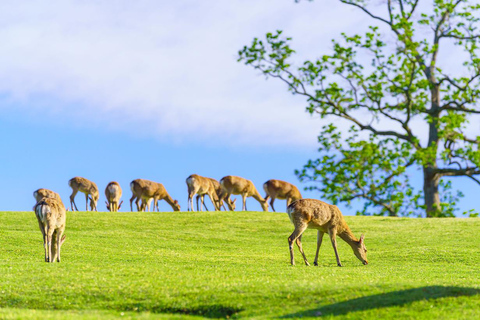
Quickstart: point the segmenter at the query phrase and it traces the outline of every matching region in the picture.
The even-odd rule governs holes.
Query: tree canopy
[[[291,92],[306,99],[308,113],[329,120],[318,136],[320,157],[309,161],[297,174],[300,179],[309,183],[308,188],[318,190],[323,197],[336,203],[342,201],[349,204],[357,198],[364,202],[363,214],[412,215],[420,216],[424,212],[427,217],[442,216],[454,216],[457,200],[463,194],[452,192],[451,181],[445,177],[467,177],[480,185],[480,107],[476,104],[480,94],[479,20],[480,16],[480,4],[473,4],[466,0],[436,0],[427,4],[418,0],[388,0],[378,6],[367,0],[338,0],[346,5],[354,7],[371,19],[371,25],[364,34],[342,34],[332,42],[332,52],[297,66],[292,62],[295,52],[291,45],[291,38],[283,36],[282,30],[267,34],[263,39],[255,38],[252,43],[239,51],[239,60],[270,77],[283,81]],[[423,173],[423,187],[412,185],[411,174]],[[349,129],[338,128],[338,118],[350,124]],[[441,51],[455,55],[448,59],[440,59]]]

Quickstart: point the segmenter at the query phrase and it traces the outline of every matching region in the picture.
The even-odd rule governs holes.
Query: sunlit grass
[[[90,319],[123,317],[128,318],[226,318],[281,318],[316,317],[345,319],[372,318],[460,318],[471,319],[480,317],[480,242],[478,238],[480,219],[403,219],[368,217],[346,217],[354,234],[366,233],[369,265],[365,266],[354,256],[349,246],[339,239],[339,252],[344,268],[337,267],[330,241],[324,241],[320,256],[319,267],[305,267],[299,251],[295,248],[297,266],[290,267],[287,238],[294,229],[285,213],[244,212],[162,213],[104,213],[68,212],[66,239],[62,253],[62,263],[48,264],[43,262],[43,246],[40,232],[33,212],[1,212],[0,244],[0,318],[21,319],[27,318]],[[316,244],[316,231],[307,230],[303,238],[304,250],[312,263]]]

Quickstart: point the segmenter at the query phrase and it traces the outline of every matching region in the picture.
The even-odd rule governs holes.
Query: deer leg
[[[270,201],[270,205],[271,205],[273,211],[276,212],[276,210],[274,208],[274,202],[275,198],[273,196]]]
[[[197,195],[196,198],[196,205],[197,211],[200,211],[201,208],[199,206],[200,195]]]
[[[324,234],[325,233],[319,230],[318,229],[317,236],[317,246],[315,258],[314,262],[314,266],[318,266],[318,262],[319,250],[321,246]]]
[[[49,258],[48,253],[48,238],[47,234],[46,229],[42,224],[40,227],[42,232],[44,243],[45,258],[45,262],[46,262],[50,261],[47,259]]]
[[[208,195],[211,201],[214,206],[214,210],[217,211],[218,211],[218,206],[217,204],[210,193]]]
[[[193,206],[193,194],[192,196],[189,192],[187,202],[187,211],[191,211],[191,209]],[[193,212],[193,209],[192,210]]]
[[[339,257],[337,249],[336,236],[336,229],[332,228],[328,230],[328,231],[332,244],[336,256],[337,264],[340,268],[342,265],[340,260]]]
[[[206,211],[209,211],[206,205],[204,200],[205,194],[202,194],[201,196],[201,200],[202,204]]]
[[[52,263],[53,262],[54,262],[52,258],[52,237],[53,231],[48,230],[47,235],[47,241],[48,257],[48,262]]]
[[[242,200],[243,204],[242,207],[242,211],[246,211],[246,195],[244,194],[242,194]]]
[[[74,190],[71,195],[70,198],[70,203],[72,210],[73,211],[74,211],[74,207],[77,212],[78,210],[78,209],[74,201],[74,199],[78,191],[76,190]]]
[[[57,260],[58,251],[58,247],[57,238],[58,232],[59,231],[55,230],[52,235],[52,262],[55,262],[56,258]]]
[[[58,254],[57,258],[57,262],[61,262],[61,258],[60,256],[62,241],[62,237],[64,230],[61,230],[57,231],[57,250],[58,250],[57,254]]]
[[[295,265],[293,249],[293,244],[300,235],[304,232],[307,227],[307,225],[303,224],[299,225],[295,225],[295,229],[288,239],[290,254],[291,261],[291,265]]]
[[[308,262],[304,252],[303,249],[301,242],[302,235],[301,235],[296,239],[296,243],[299,249],[299,250],[303,257],[304,261],[306,265],[306,266],[310,266],[310,264]]]
[[[88,211],[88,194],[85,194],[86,202],[86,211]]]
[[[130,198],[130,204],[131,212],[133,212],[133,206],[132,206],[134,199],[135,201],[136,196],[135,195],[131,195],[133,196]],[[138,208],[137,209],[138,211]]]
[[[138,196],[135,201],[135,203],[137,207],[137,211],[143,211],[143,199],[142,202],[142,207],[140,207],[140,199]]]

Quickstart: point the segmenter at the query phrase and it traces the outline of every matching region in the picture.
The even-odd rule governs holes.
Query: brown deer
[[[311,199],[301,199],[294,202],[288,206],[287,211],[290,219],[294,225],[295,229],[288,239],[291,260],[291,264],[295,266],[293,250],[293,245],[295,241],[297,245],[306,265],[309,265],[302,247],[301,241],[302,233],[308,228],[318,229],[316,256],[313,264],[318,267],[318,255],[324,234],[328,233],[335,253],[338,266],[342,267],[337,250],[336,236],[338,236],[351,246],[355,255],[364,265],[369,264],[366,256],[367,250],[364,243],[364,235],[362,235],[358,241],[353,234],[345,221],[343,216],[337,206],[328,204],[319,200]]]
[[[301,194],[297,188],[297,187],[290,183],[284,181],[272,179],[264,183],[263,187],[266,193],[265,200],[271,198],[270,203],[273,211],[275,212],[274,205],[274,200],[277,198],[282,200],[286,200],[287,207],[293,202],[302,198]]]
[[[210,199],[214,206],[215,210],[219,211],[219,201],[218,196],[211,178],[202,177],[196,174],[192,174],[186,179],[186,183],[188,188],[188,211],[193,211],[193,196],[196,194],[200,196],[201,200],[202,206],[198,207],[198,196],[197,199],[197,211],[202,211],[204,205],[207,212],[208,210],[204,202],[204,196],[208,195]]]
[[[70,204],[73,212],[74,208],[78,211],[78,209],[74,201],[75,196],[79,191],[85,194],[86,202],[86,211],[88,211],[88,201],[90,198],[90,206],[92,211],[97,211],[97,202],[99,198],[99,193],[97,185],[93,182],[87,179],[80,177],[75,177],[70,179],[68,183],[70,187],[71,187],[73,191],[70,197]]]
[[[221,186],[219,182],[215,179],[211,178],[207,178],[211,180],[213,184],[217,194],[218,200],[218,206],[219,210],[223,207],[226,212],[225,204],[224,206],[224,201],[226,202],[230,209],[232,207],[231,211],[235,211],[236,205],[235,206],[236,198],[232,201],[230,197],[223,197],[224,195],[224,191]],[[198,195],[197,197],[197,209],[198,207]]]
[[[55,192],[51,190],[43,188],[40,188],[33,192],[33,195],[37,203],[38,202],[44,198],[54,198],[58,200],[63,203],[58,193]]]
[[[65,239],[64,233],[66,222],[66,211],[62,202],[54,198],[44,197],[35,205],[34,209],[44,241],[45,261],[48,262],[61,261],[61,247]]]
[[[106,203],[107,209],[111,212],[116,212],[120,209],[123,202],[122,200],[120,203],[120,199],[122,195],[122,189],[118,183],[114,181],[112,181],[106,186],[105,193],[107,199]]]
[[[224,176],[220,181],[223,191],[221,200],[229,199],[232,194],[237,195],[241,195],[243,202],[242,210],[246,212],[246,198],[251,197],[255,198],[260,204],[262,207],[263,211],[268,211],[268,204],[266,200],[259,194],[252,181],[236,176]],[[227,201],[227,204],[232,211],[234,210]]]
[[[171,206],[174,211],[180,211],[180,206],[177,200],[173,200],[168,193],[163,185],[163,184],[143,179],[137,179],[130,182],[130,187],[132,192],[132,196],[130,200],[131,211],[133,211],[132,203],[136,199],[135,203],[138,211],[143,211],[149,207],[149,204],[152,198],[153,200],[153,210],[158,209],[158,200],[164,200]],[[140,200],[142,201],[142,205],[140,207]]]

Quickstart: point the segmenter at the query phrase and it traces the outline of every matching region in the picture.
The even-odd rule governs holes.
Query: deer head
[[[180,209],[181,209],[179,204],[177,200],[174,200],[173,203],[172,208],[173,206],[174,211],[180,211]]]
[[[367,251],[364,241],[365,236],[362,234],[359,241],[358,241],[357,245],[353,246],[352,247],[353,250],[356,257],[365,265],[369,264],[368,263],[367,256]]]

